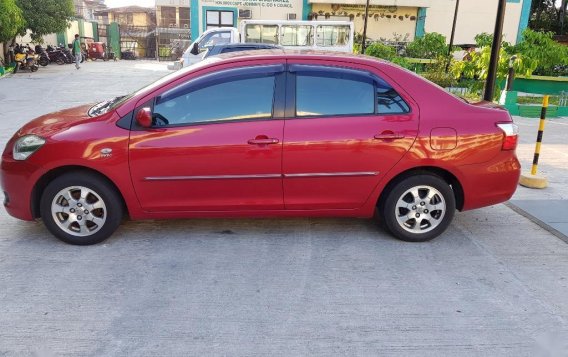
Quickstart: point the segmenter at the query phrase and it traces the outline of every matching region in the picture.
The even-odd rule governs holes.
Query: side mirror
[[[196,42],[195,42],[190,52],[190,53],[194,55],[198,55],[199,53],[198,43]]]
[[[139,125],[144,128],[150,128],[152,125],[152,113],[150,108],[149,107],[145,107],[140,109],[137,113],[135,118],[138,125]]]

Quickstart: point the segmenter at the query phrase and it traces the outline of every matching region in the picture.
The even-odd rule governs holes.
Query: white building
[[[362,33],[365,9],[365,0],[189,0],[191,36],[195,38],[207,28],[230,26],[237,27],[241,19],[255,19],[284,20],[288,19],[349,20],[354,22],[356,33]],[[445,35],[449,42],[456,0],[370,0],[367,36],[373,39],[397,40],[410,41],[417,37],[423,36],[425,32],[437,32]],[[497,9],[497,0],[460,0],[454,44],[472,44],[476,34],[484,32],[493,33]],[[507,6],[503,32],[505,41],[516,43],[527,24],[530,13],[531,0],[507,0]],[[162,2],[184,0],[158,0]]]

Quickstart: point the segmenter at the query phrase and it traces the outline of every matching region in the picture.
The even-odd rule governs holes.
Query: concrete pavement
[[[568,244],[503,204],[474,211],[459,213],[446,233],[434,241],[415,245],[394,240],[369,220],[343,219],[218,219],[126,222],[109,241],[95,246],[79,247],[66,245],[53,238],[40,223],[19,221],[0,211],[0,356],[39,355],[68,356],[185,356],[189,355],[274,356],[337,355],[378,356],[568,356]],[[61,108],[123,94],[167,73],[164,63],[122,61],[115,63],[86,63],[78,72],[70,66],[41,68],[39,72],[0,79],[0,142],[2,147],[15,130],[31,118]],[[516,200],[566,199],[563,135],[560,123],[544,139],[541,168],[548,177],[552,187],[538,192],[519,187]],[[532,158],[534,119],[518,119],[522,134],[519,154],[524,164]]]
[[[566,139],[568,132],[568,118],[554,118],[546,120],[538,168],[538,174],[546,177],[549,182],[549,187],[542,189],[532,189],[520,186],[509,204],[511,207],[551,232],[568,243],[568,143]],[[524,170],[528,175],[532,164],[539,119],[515,117],[515,122],[520,126],[520,143],[517,152]]]

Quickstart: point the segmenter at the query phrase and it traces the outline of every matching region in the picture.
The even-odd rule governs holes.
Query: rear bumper
[[[32,212],[31,201],[32,191],[37,178],[41,176],[42,172],[40,168],[23,161],[17,161],[10,159],[3,158],[0,167],[0,178],[2,189],[4,193],[4,206],[7,212],[12,216],[19,219],[30,221],[34,219]]]
[[[492,205],[504,202],[510,199],[516,190],[521,172],[521,166],[514,152],[510,152],[504,151],[491,161],[481,164],[460,166],[460,180],[464,193],[464,202],[463,211]]]

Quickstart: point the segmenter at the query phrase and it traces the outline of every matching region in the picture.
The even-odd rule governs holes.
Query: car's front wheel
[[[40,211],[43,222],[50,232],[64,242],[76,245],[89,245],[98,243],[109,237],[120,225],[123,215],[123,204],[116,190],[103,178],[83,172],[71,172],[63,175],[50,182],[43,192],[40,204]]]
[[[428,174],[421,174],[405,178],[395,183],[389,191],[385,199],[379,206],[379,212],[384,225],[394,236],[404,241],[421,242],[432,239],[444,232],[451,222],[455,212],[455,198],[452,188],[440,177]]]

